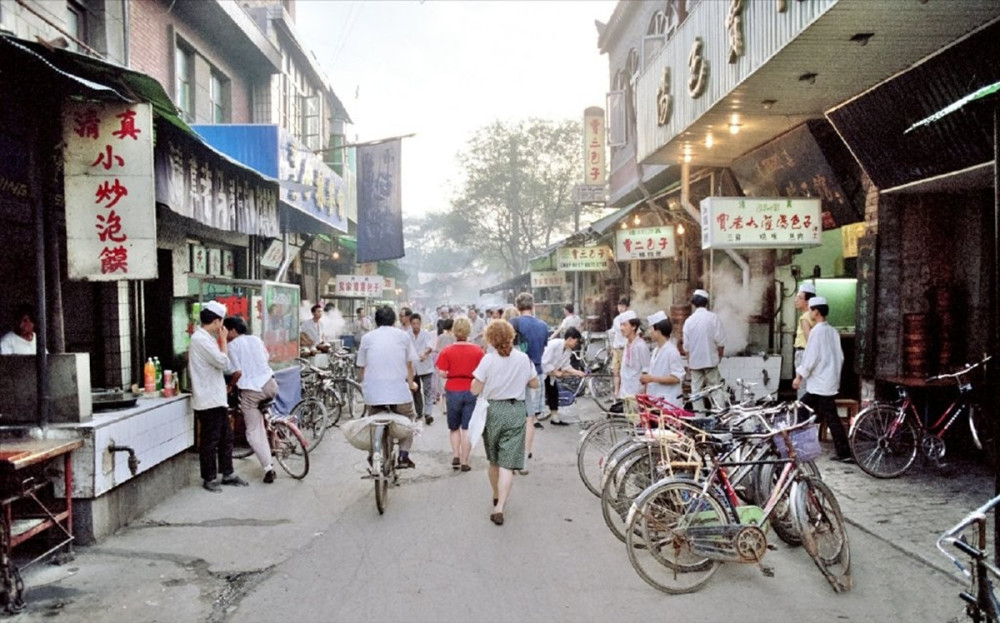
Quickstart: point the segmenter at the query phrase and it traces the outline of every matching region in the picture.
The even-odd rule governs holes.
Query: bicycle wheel
[[[284,421],[279,420],[271,422],[272,432],[272,455],[285,472],[295,479],[303,479],[309,471],[309,455],[307,451],[307,442],[305,438],[295,425]]]
[[[252,455],[253,451],[247,439],[244,419],[241,410],[231,408],[228,413],[233,431],[233,444],[232,457],[241,459],[246,458]]]
[[[391,450],[392,441],[389,435],[389,426],[383,424],[380,430],[376,431],[376,442],[373,451],[379,454],[380,460],[379,468],[374,478],[376,505],[379,515],[383,514],[388,504],[388,495],[391,476],[393,468]]]
[[[845,523],[838,504],[831,490],[822,481],[807,477],[796,484],[794,494],[794,503],[793,507],[804,548],[831,585],[835,592],[845,592],[851,589],[852,582],[850,574],[850,547]]]
[[[728,525],[729,520],[721,504],[710,494],[704,494],[699,486],[684,481],[666,480],[651,486],[637,499],[629,513],[626,529],[626,549],[632,566],[644,581],[660,591],[671,594],[689,593],[699,589],[714,575],[721,563],[695,551],[693,539],[686,535],[686,528]]]
[[[802,544],[802,538],[791,507],[791,487],[777,502],[768,522],[781,540],[790,546],[797,546]],[[761,466],[757,479],[758,500],[757,505],[762,507],[766,506],[779,479],[783,470],[784,464],[768,464]]]
[[[361,385],[352,379],[345,378],[338,379],[336,383],[343,401],[343,412],[340,417],[343,419],[353,419],[363,414],[364,408],[364,398]]]
[[[578,472],[584,484],[589,491],[597,496],[601,495],[600,483],[603,469],[607,458],[607,454],[619,441],[632,436],[632,425],[625,420],[611,419],[596,425],[587,430],[580,443],[577,459]]]
[[[614,470],[605,479],[601,494],[602,512],[606,524],[616,538],[625,543],[625,524],[628,512],[635,498],[654,482],[656,462],[652,447],[641,447],[635,449],[620,460]]]
[[[587,378],[587,386],[591,397],[602,411],[609,411],[615,400],[613,384],[613,378],[609,375],[594,375]]]
[[[297,425],[308,441],[308,451],[313,451],[322,442],[327,425],[327,410],[322,401],[314,398],[303,399],[293,407],[290,417]]]
[[[920,432],[913,418],[909,417],[897,407],[886,405],[874,405],[865,409],[857,416],[849,437],[852,454],[860,468],[870,475],[879,478],[893,478],[905,473],[914,463],[920,444]]]
[[[997,466],[997,446],[998,426],[995,420],[991,418],[985,409],[981,405],[971,404],[967,407],[970,409],[969,420],[970,431],[976,444],[983,452],[989,465]]]

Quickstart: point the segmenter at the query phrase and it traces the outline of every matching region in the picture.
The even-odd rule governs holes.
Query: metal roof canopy
[[[992,109],[998,99],[994,96],[967,103],[958,112],[914,128],[916,122],[929,117],[977,90],[1000,81],[1000,65],[996,53],[1000,29],[1000,20],[996,20],[969,36],[859,96],[829,111],[827,115],[875,185],[886,193],[922,181],[960,173],[965,182],[987,186],[993,182],[984,171],[993,159]]]

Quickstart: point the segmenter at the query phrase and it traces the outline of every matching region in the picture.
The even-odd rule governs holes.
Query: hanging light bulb
[[[730,133],[736,135],[740,130],[741,126],[739,122],[739,117],[737,113],[732,113],[729,128]]]
[[[678,235],[683,235],[685,232],[685,228],[683,224],[684,223],[681,223],[677,225],[676,232]]]
[[[332,259],[335,260],[339,260],[340,258],[340,256],[339,251],[334,251],[332,255]]]
[[[634,215],[633,222],[636,226],[640,225],[641,221],[639,214],[638,213]]]
[[[710,149],[714,146],[714,138],[711,132],[708,132],[706,135],[705,142],[705,146]]]
[[[686,163],[690,163],[692,160],[692,155],[689,153],[685,153],[683,156],[683,161]]]
[[[627,221],[625,221],[623,220],[621,224],[621,229],[627,229]]]

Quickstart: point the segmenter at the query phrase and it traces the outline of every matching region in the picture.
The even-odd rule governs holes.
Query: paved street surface
[[[192,486],[169,498],[135,524],[93,547],[78,548],[76,560],[63,566],[37,565],[26,574],[28,607],[15,621],[308,621],[623,621],[627,620],[714,621],[732,617],[740,621],[950,621],[961,613],[955,577],[933,546],[936,535],[988,497],[993,485],[984,472],[964,467],[945,476],[923,471],[890,481],[871,480],[857,468],[821,461],[824,476],[836,491],[849,521],[854,591],[835,595],[803,550],[781,544],[766,557],[776,576],[768,579],[754,566],[726,564],[700,593],[668,597],[645,584],[631,568],[624,547],[605,527],[598,500],[583,488],[574,466],[578,427],[548,427],[536,437],[537,463],[529,476],[518,477],[502,528],[489,523],[490,494],[481,447],[475,454],[472,473],[453,472],[443,418],[427,429],[415,445],[416,470],[404,472],[402,487],[394,488],[386,515],[377,515],[371,483],[360,479],[364,457],[333,430],[315,454],[310,475],[302,482],[282,476],[272,485],[263,485],[256,465],[244,460],[238,469],[253,485],[212,494],[197,487],[197,458],[190,454]],[[598,415],[587,400],[573,409],[584,419]]]

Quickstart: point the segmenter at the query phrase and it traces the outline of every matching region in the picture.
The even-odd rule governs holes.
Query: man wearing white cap
[[[708,310],[709,293],[702,289],[696,289],[692,295],[691,302],[695,309],[691,316],[687,318],[683,326],[683,345],[688,357],[688,367],[691,373],[691,388],[693,393],[698,393],[705,387],[716,385],[723,381],[718,366],[724,351],[725,337],[722,323],[716,314]],[[723,407],[727,402],[724,392],[717,390],[709,396],[715,407]]]
[[[647,393],[651,395],[663,398],[675,405],[680,406],[680,399],[682,392],[682,383],[685,372],[683,360],[677,348],[669,339],[672,331],[672,323],[663,311],[658,311],[647,318],[651,328],[651,337],[657,345],[651,356],[648,372],[643,373],[640,377],[640,381],[645,384]]]
[[[633,396],[645,392],[644,384],[641,380],[642,371],[648,370],[650,359],[650,351],[645,341],[640,334],[641,323],[634,311],[628,310],[622,314],[623,320],[620,325],[620,329],[626,340],[626,345],[623,350],[620,374],[621,379],[618,397],[623,399],[627,396]]]
[[[615,396],[618,396],[620,392],[620,373],[623,351],[626,345],[626,340],[621,331],[621,323],[625,320],[624,316],[630,311],[628,310],[630,302],[629,298],[624,296],[619,299],[617,306],[618,313],[612,321],[612,325],[609,331],[609,338],[612,355],[611,369],[613,377],[613,385]]]
[[[809,307],[809,300],[816,295],[816,287],[810,283],[802,283],[799,288],[794,301],[795,309],[802,312],[797,324],[795,337],[793,345],[794,349],[794,364],[796,368],[800,365],[810,332],[815,323],[812,319]],[[806,391],[804,382],[798,391],[798,398],[802,398]]]
[[[810,313],[815,324],[811,331],[801,362],[796,368],[796,375],[792,387],[798,390],[804,382],[808,382],[808,389],[801,401],[814,410],[820,423],[826,422],[834,442],[837,454],[834,460],[844,462],[854,462],[851,452],[848,438],[837,412],[835,398],[839,390],[840,376],[844,358],[838,332],[825,321],[829,311],[827,300],[820,296],[814,296],[809,301]]]
[[[247,482],[234,473],[232,457],[233,433],[227,414],[227,394],[224,373],[230,366],[226,339],[218,339],[227,311],[225,305],[213,300],[203,305],[200,314],[200,327],[192,333],[188,357],[189,374],[191,381],[193,412],[200,422],[200,470],[204,489],[213,492],[221,492],[221,487],[217,477],[221,471],[223,485],[248,486]]]

